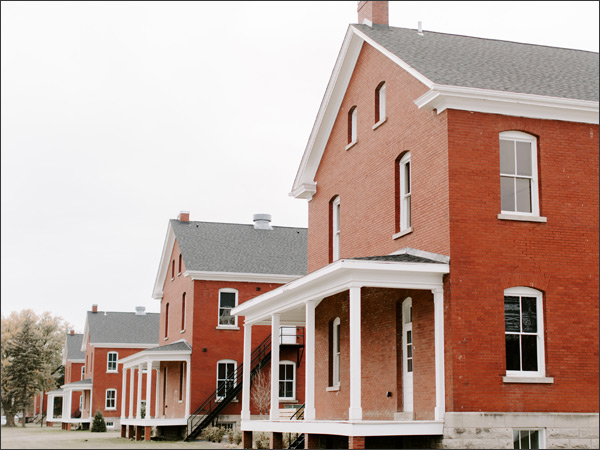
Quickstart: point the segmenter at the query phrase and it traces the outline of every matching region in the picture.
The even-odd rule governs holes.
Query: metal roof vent
[[[146,315],[145,311],[145,307],[141,306],[136,306],[135,309],[136,310],[135,314],[138,315]]]
[[[423,35],[422,25],[422,21],[418,21],[418,35],[423,36],[424,34]]]
[[[271,223],[270,225],[271,219],[271,215],[269,214],[254,214],[253,217],[254,225],[254,229],[267,230],[272,230]]]

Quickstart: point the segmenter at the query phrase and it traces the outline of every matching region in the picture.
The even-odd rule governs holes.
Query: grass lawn
[[[63,431],[60,426],[48,427],[28,423],[24,429],[20,425],[14,428],[2,426],[1,431],[1,449],[51,449],[55,448],[70,449],[115,449],[119,448],[158,449],[225,449],[232,448],[236,449],[241,447],[224,442],[220,444],[204,441],[185,442],[179,441],[175,442],[163,441],[135,441],[120,437],[120,432],[117,430],[104,433],[92,433],[88,431]]]

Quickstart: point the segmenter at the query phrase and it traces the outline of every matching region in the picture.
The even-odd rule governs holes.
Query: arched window
[[[412,193],[411,184],[411,155],[408,151],[400,160],[398,164],[399,184],[399,221],[400,233],[412,231],[412,206],[411,197]]]
[[[178,274],[179,276],[182,272],[182,254],[179,254],[178,261]]]
[[[386,120],[386,84],[382,81],[377,87],[375,91],[375,123],[376,125]]]
[[[505,322],[506,372],[507,377],[513,376],[524,377],[545,377],[544,341],[543,326],[543,313],[542,292],[526,287],[514,287],[504,290]]]
[[[521,132],[514,131],[500,132],[500,175],[501,197],[501,210],[502,214],[539,216],[539,211],[537,157],[537,141],[534,136]]]
[[[182,300],[181,309],[182,307],[181,314],[181,331],[185,331],[186,327],[186,295],[185,291],[182,295]]]
[[[238,291],[235,289],[229,288],[219,289],[218,327],[237,327],[237,317],[232,315],[231,314],[231,310],[237,306],[238,300]]]
[[[174,279],[175,275],[175,260],[172,260],[172,264],[171,271],[172,279]]]
[[[340,341],[341,335],[341,322],[339,316],[331,322],[330,335],[330,375],[330,383],[331,387],[340,385],[340,361],[341,345]]]
[[[340,224],[341,215],[340,202],[340,197],[336,196],[331,200],[330,205],[330,224],[331,228],[330,233],[330,261],[332,262],[338,260],[340,257],[340,233],[341,229]]]
[[[169,303],[167,303],[165,307],[165,325],[164,338],[167,339],[168,339],[169,321]]]
[[[348,113],[348,147],[357,142],[357,109],[356,105],[351,107]]]

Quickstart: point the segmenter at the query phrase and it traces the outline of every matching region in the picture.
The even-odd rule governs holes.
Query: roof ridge
[[[422,33],[430,33],[440,35],[454,36],[459,37],[483,40],[489,41],[502,42],[539,47],[544,47],[554,49],[559,49],[573,51],[584,52],[593,54],[597,54],[599,53],[589,50],[554,46],[550,45],[516,41],[501,39],[490,38],[460,34],[443,32],[422,29]],[[408,30],[418,32],[418,30],[414,28],[410,28],[393,26],[389,26],[388,29]],[[368,27],[374,30],[381,31],[385,31],[385,29],[379,28],[375,28]],[[360,26],[369,26],[364,24],[350,24],[353,26],[359,25]]]
[[[221,225],[243,226],[254,227],[254,224],[243,223],[231,222],[223,222],[201,221],[193,221],[191,220],[187,222],[182,222],[177,219],[169,219],[172,221],[179,223],[179,224],[194,223],[210,224]],[[272,225],[272,228],[287,228],[307,230],[307,227],[300,227],[276,225]]]

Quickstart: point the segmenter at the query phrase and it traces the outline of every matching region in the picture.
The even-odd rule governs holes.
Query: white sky
[[[271,213],[274,225],[307,226],[307,202],[288,195],[348,24],[356,22],[356,2],[1,2],[1,304],[3,316],[26,307],[63,316],[81,333],[87,310],[97,303],[100,310],[133,311],[136,304],[158,313],[159,302],[150,298],[169,219],[188,209],[192,220],[251,223],[253,213]],[[425,30],[598,51],[598,2],[390,2],[390,25],[415,29],[421,20]]]

